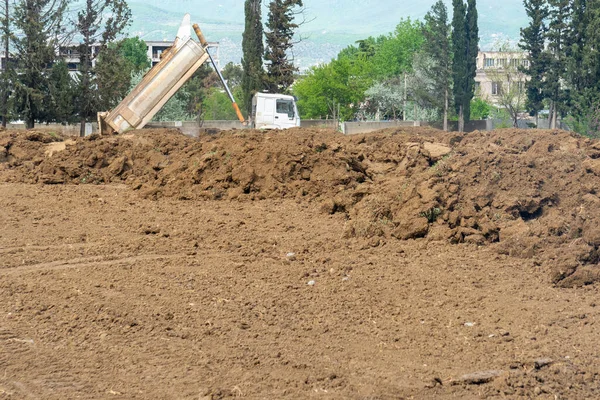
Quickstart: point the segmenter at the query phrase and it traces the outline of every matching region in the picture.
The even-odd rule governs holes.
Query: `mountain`
[[[340,50],[360,39],[391,33],[402,18],[422,19],[435,0],[414,1],[402,0],[304,0],[305,8],[303,16],[306,22],[300,27],[299,32],[303,39],[295,48],[296,62],[303,68],[322,62],[327,62],[337,55]],[[143,2],[132,0],[129,4],[132,10],[133,20],[128,35],[137,36],[149,40],[173,40],[184,13],[190,13],[193,21],[199,23],[208,40],[220,42],[220,57],[222,65],[230,61],[238,63],[241,57],[241,40],[244,27],[244,0],[205,0],[201,2],[189,0],[150,0]],[[498,37],[515,41],[519,40],[519,29],[527,24],[527,18],[521,0],[506,0],[502,2],[495,0],[478,0],[479,23],[482,49],[490,49]],[[266,5],[269,0],[263,0],[263,20],[266,20],[267,12]],[[451,13],[451,1],[446,1],[448,9]]]

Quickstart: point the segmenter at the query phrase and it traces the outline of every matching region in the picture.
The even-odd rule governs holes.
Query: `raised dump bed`
[[[176,38],[172,46],[162,54],[161,61],[150,70],[128,96],[112,111],[98,114],[100,132],[104,134],[123,133],[131,129],[142,129],[165,104],[195,72],[203,64],[210,58],[205,47],[191,38],[191,28],[190,15],[186,14],[180,27]]]

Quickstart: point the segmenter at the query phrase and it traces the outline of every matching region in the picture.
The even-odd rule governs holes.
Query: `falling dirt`
[[[0,284],[0,398],[345,398],[368,399],[423,398],[595,398],[600,396],[598,309],[600,221],[596,211],[600,205],[600,143],[561,131],[513,130],[459,134],[416,128],[347,137],[328,130],[297,129],[284,132],[233,131],[194,139],[169,130],[145,130],[130,135],[66,140],[44,131],[0,132]]]

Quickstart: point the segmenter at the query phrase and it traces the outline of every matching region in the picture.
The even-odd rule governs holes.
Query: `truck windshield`
[[[290,100],[286,100],[278,99],[276,102],[276,112],[282,114],[286,114],[291,118],[295,117],[294,106],[294,102]]]

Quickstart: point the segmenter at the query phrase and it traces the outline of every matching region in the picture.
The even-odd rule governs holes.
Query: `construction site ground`
[[[234,131],[192,139],[170,130],[149,130],[116,137],[64,138],[46,131],[0,131],[0,399],[476,399],[600,399],[600,196],[600,143],[562,131],[510,130],[457,134],[416,127],[348,137],[328,130],[296,129],[284,132]]]

